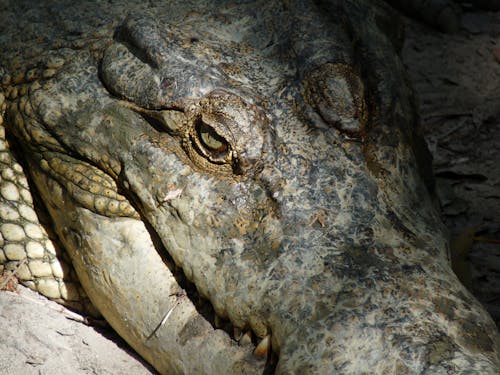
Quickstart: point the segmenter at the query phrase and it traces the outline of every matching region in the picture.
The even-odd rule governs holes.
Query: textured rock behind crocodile
[[[2,257],[6,269],[14,267],[24,282],[56,299],[85,303],[85,297],[64,257],[48,239],[52,236],[67,250],[84,291],[107,320],[139,353],[163,373],[261,373],[267,364],[251,356],[252,345],[239,345],[228,334],[211,326],[180,285],[175,263],[220,316],[237,328],[271,341],[279,373],[445,373],[456,372],[497,373],[500,340],[492,320],[454,276],[448,263],[446,235],[421,177],[426,175],[425,152],[416,131],[412,96],[396,51],[401,36],[388,6],[361,1],[335,1],[317,4],[267,2],[235,5],[194,2],[143,5],[131,1],[121,5],[92,2],[69,6],[63,2],[45,4],[17,3],[2,14],[2,117],[7,136],[2,135],[1,225]],[[28,185],[13,157],[23,164],[48,216],[42,219],[50,234],[39,228],[29,203]]]

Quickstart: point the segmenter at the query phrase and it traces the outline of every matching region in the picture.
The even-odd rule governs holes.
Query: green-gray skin
[[[68,298],[65,283],[72,271],[57,269],[52,244],[39,258],[31,243],[38,236],[46,246],[46,232],[34,230],[23,203],[30,200],[19,168],[5,146],[10,147],[23,164],[51,219],[46,219],[68,253],[85,292],[104,317],[142,356],[164,374],[262,374],[267,362],[252,355],[253,345],[239,344],[223,330],[213,328],[178,284],[169,258],[211,303],[219,317],[229,319],[233,326],[269,341],[277,359],[276,374],[453,373],[498,374],[500,339],[491,318],[450,271],[446,233],[421,176],[429,175],[423,144],[415,129],[416,117],[411,93],[397,51],[402,37],[390,7],[370,1],[333,1],[316,4],[266,1],[236,5],[183,1],[176,3],[138,3],[28,4],[17,1],[3,5],[0,61],[2,78],[0,101],[7,140],[0,136],[2,169],[0,212],[2,218],[0,258],[7,268],[17,265],[27,284],[50,294],[52,284],[59,288],[51,298]],[[56,285],[47,279],[40,262],[49,261]],[[265,354],[265,344],[254,349]]]

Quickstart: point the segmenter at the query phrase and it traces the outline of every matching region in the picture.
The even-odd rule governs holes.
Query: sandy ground
[[[475,12],[470,10],[464,14],[462,30],[454,35],[443,34],[407,19],[407,41],[402,53],[420,100],[420,110],[423,129],[434,160],[437,188],[442,203],[444,219],[454,240],[454,248],[466,252],[467,267],[470,267],[470,287],[493,315],[498,325],[500,321],[500,244],[491,241],[500,238],[500,13]],[[154,370],[135,356],[123,341],[108,328],[93,327],[74,320],[74,316],[59,306],[20,286],[19,293],[0,292],[0,375],[10,374],[127,374],[131,375],[154,374]]]
[[[136,375],[157,374],[145,363],[113,332],[107,327],[94,327],[86,325],[79,321],[80,316],[20,285],[18,293],[0,292],[0,375],[85,375],[89,374],[102,375],[110,375],[123,374]]]

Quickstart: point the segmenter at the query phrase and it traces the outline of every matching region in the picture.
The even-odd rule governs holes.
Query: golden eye
[[[209,152],[214,154],[218,156],[222,156],[226,154],[229,149],[229,145],[227,141],[221,136],[210,126],[200,121],[197,127],[198,134],[201,145]]]

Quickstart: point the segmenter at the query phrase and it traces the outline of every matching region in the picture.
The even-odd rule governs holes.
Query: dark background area
[[[452,252],[459,258],[459,274],[465,284],[485,306],[500,328],[500,12],[485,12],[464,5],[459,32],[447,34],[407,18],[405,19],[406,39],[403,51],[403,57],[418,97],[422,129],[433,158],[433,165],[437,191],[444,220],[450,231]]]

